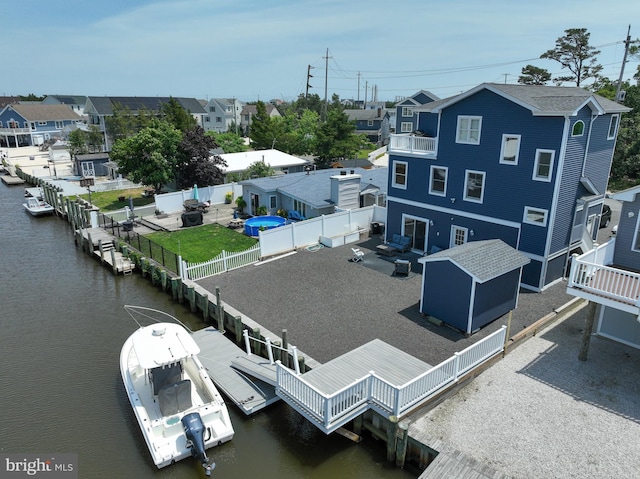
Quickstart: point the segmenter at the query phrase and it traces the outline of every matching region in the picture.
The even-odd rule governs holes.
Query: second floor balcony
[[[435,158],[437,153],[437,138],[412,134],[390,134],[389,153],[394,153],[409,154],[424,157]]]
[[[601,304],[638,315],[640,314],[640,274],[635,272],[626,270],[613,264],[613,254],[615,247],[615,238],[579,256],[573,256],[570,273],[568,280],[567,292],[572,295],[584,298],[590,301]]]

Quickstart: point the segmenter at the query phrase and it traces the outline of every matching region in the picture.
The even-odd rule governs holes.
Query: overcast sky
[[[640,21],[640,2],[636,0],[384,0],[19,0],[0,10],[0,30],[3,40],[0,95],[55,94],[129,96],[235,97],[243,101],[281,99],[292,100],[305,91],[308,64],[312,66],[311,92],[324,98],[326,75],[329,98],[333,92],[344,98],[370,99],[375,85],[378,99],[392,101],[423,89],[443,98],[469,89],[483,82],[516,83],[523,65],[532,64],[560,74],[559,63],[538,58],[569,28],[586,28],[591,33],[590,44],[602,51],[597,60],[604,66],[604,75],[616,81],[620,73],[628,24],[635,19]],[[625,79],[631,78],[639,63],[632,58],[625,67]],[[640,24],[631,26],[631,39],[640,38]]]

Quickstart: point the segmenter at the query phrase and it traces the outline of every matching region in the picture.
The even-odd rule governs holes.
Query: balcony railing
[[[0,134],[5,135],[10,135],[12,136],[17,135],[21,135],[30,134],[32,130],[29,128],[0,128]]]
[[[569,292],[571,288],[578,289],[596,296],[593,300],[597,302],[597,297],[605,298],[624,303],[635,307],[639,306],[640,290],[640,274],[609,266],[612,262],[615,238],[608,242],[582,255],[573,258],[568,284]]]
[[[431,156],[435,157],[437,152],[437,138],[422,136],[418,136],[411,134],[392,134],[390,138],[389,152],[408,153],[423,156]]]

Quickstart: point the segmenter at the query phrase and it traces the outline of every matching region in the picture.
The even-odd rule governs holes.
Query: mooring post
[[[217,321],[218,325],[218,329],[221,333],[225,333],[224,321],[225,317],[225,309],[223,304],[221,304],[219,308],[219,316]]]
[[[167,292],[168,282],[168,276],[166,270],[161,270],[160,274],[161,278],[161,282],[163,291]]]
[[[269,361],[272,366],[274,363],[274,361],[272,347],[271,341],[269,337],[268,337],[265,339],[267,351]]]
[[[388,418],[387,431],[387,460],[392,463],[395,459],[396,449],[396,436],[398,425],[398,420],[397,416],[393,415]]]
[[[299,364],[297,348],[296,346],[292,346],[292,350],[294,365],[295,371],[298,376],[300,373],[300,368]]]
[[[353,432],[359,436],[361,436],[362,431],[363,419],[363,414],[358,415],[353,421]]]
[[[208,294],[207,296],[206,294],[202,296],[202,309],[203,319],[205,323],[209,323],[209,305]]]
[[[240,344],[242,340],[243,329],[242,328],[242,321],[241,316],[235,316],[234,319],[234,327],[236,339],[236,343]]]
[[[187,294],[188,300],[190,304],[190,309],[192,313],[195,313],[197,309],[196,303],[195,292],[195,288],[192,286],[188,286],[187,289]]]
[[[112,248],[110,251],[112,266],[112,270],[115,276],[116,274],[117,276],[117,265],[116,258],[115,249]]]
[[[178,294],[178,279],[176,278],[171,278],[170,282],[171,284],[172,295],[172,299],[177,302]]]
[[[183,285],[182,278],[178,277],[177,280],[177,285],[178,301],[181,305],[184,301],[184,289]]]
[[[216,297],[216,318],[218,321],[218,326],[220,325],[221,309],[220,310],[221,306],[220,287],[216,287],[215,291]]]
[[[407,421],[403,421],[399,423],[397,440],[396,453],[395,465],[400,468],[404,467],[405,463],[406,454],[408,439],[408,429],[409,425]]]

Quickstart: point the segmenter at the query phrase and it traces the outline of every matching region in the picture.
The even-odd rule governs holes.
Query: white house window
[[[45,121],[38,121],[38,125],[41,126],[46,126],[47,124],[47,122]],[[58,125],[58,122],[56,122],[56,125]]]
[[[56,121],[55,124],[55,128],[58,129],[63,129],[64,127],[64,125],[62,121]]]
[[[274,195],[269,197],[270,207],[271,209],[275,209],[277,205],[277,201],[276,198],[278,198]]]
[[[572,136],[583,136],[584,132],[585,125],[583,121],[582,120],[578,120],[573,126],[572,131]]]
[[[413,109],[410,107],[402,107],[402,117],[412,117],[413,115]]]
[[[374,125],[374,121],[372,120],[368,120],[367,123],[368,126],[372,126]]]
[[[407,189],[407,179],[408,163],[401,161],[393,161],[393,178],[392,187],[396,188]]]
[[[517,135],[504,134],[502,137],[502,144],[500,156],[500,163],[504,164],[517,165],[518,163],[519,152],[521,136]]]
[[[547,210],[531,207],[526,206],[524,212],[523,222],[529,224],[546,227],[547,223],[548,212]]]
[[[413,123],[411,122],[401,122],[401,132],[404,133],[412,132],[413,130]]]
[[[467,228],[460,227],[458,226],[452,225],[451,229],[450,242],[450,247],[453,247],[464,244],[467,242],[468,231]]]
[[[612,140],[610,139],[615,139],[617,131],[619,116],[620,115],[612,115],[610,122],[607,139]]]
[[[485,173],[479,171],[467,170],[466,174],[464,196],[464,200],[473,202],[482,203],[484,190]]]
[[[29,128],[32,130],[36,130],[37,126],[36,128],[36,124],[35,122],[31,122]]]
[[[216,121],[217,123],[221,123],[222,121],[222,117],[216,117]]]
[[[480,144],[480,135],[482,118],[477,116],[459,116],[457,122],[457,132],[456,143],[475,144]]]
[[[431,177],[429,193],[435,195],[442,196],[446,196],[447,171],[447,167],[431,166]]]
[[[210,112],[214,112],[216,111],[216,107],[214,106],[210,106],[209,110]]]
[[[555,152],[552,150],[542,150],[538,149],[540,150],[536,150],[536,158],[535,162],[533,175],[533,179],[539,181],[551,181],[551,177]]]

